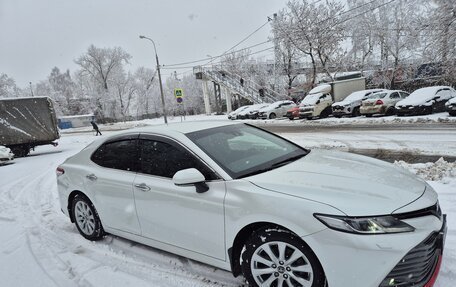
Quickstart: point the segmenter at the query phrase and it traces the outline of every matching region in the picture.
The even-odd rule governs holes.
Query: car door
[[[202,254],[224,260],[226,252],[224,237],[224,214],[225,182],[221,179],[198,158],[181,145],[171,139],[155,136],[142,135],[140,139],[140,163],[139,172],[134,183],[134,192],[138,216],[141,226],[142,236],[164,243]],[[171,178],[177,171],[188,168],[196,168],[201,171],[207,180],[209,190],[203,193],[197,193],[195,186],[175,186]]]
[[[440,90],[436,93],[436,97],[434,98],[435,102],[433,106],[433,111],[436,112],[443,112],[445,109],[445,104],[447,100],[451,97],[450,90],[446,88]]]
[[[85,177],[85,188],[90,191],[94,198],[94,202],[103,224],[104,228],[111,228],[135,234],[140,234],[140,228],[138,219],[136,213],[133,190],[133,183],[136,176],[136,170],[138,151],[138,135],[116,138],[103,144],[92,154],[91,159],[93,163],[89,168]]]
[[[389,95],[389,98],[387,106],[390,107],[394,107],[397,102],[401,100],[401,97],[399,93],[398,92],[394,92]]]
[[[284,117],[289,109],[291,108],[291,102],[285,102],[280,105],[279,110],[277,114],[278,117]]]

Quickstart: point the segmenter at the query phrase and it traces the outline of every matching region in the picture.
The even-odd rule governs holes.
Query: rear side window
[[[196,168],[205,176],[206,180],[212,180],[217,178],[214,173],[207,168],[203,163],[183,148],[172,145],[166,142],[155,140],[141,139],[140,157],[140,172],[151,175],[164,177],[168,178],[172,178],[177,171],[190,168]]]
[[[116,169],[128,171],[137,171],[136,167],[138,160],[138,144],[136,139],[130,139],[128,140],[122,140],[106,143],[99,147],[92,155],[91,160],[95,163],[103,167]]]

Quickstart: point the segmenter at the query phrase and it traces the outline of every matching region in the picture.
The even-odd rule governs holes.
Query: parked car
[[[363,287],[370,286],[431,286],[439,271],[446,232],[446,219],[439,206],[437,193],[424,181],[406,170],[376,159],[343,152],[306,149],[267,131],[243,123],[214,121],[210,122],[188,122],[130,130],[95,141],[75,155],[69,158],[57,168],[57,186],[62,211],[74,222],[79,233],[88,240],[100,240],[107,233],[122,237],[231,271],[236,276],[243,274],[251,286],[299,286]]]
[[[456,116],[456,97],[454,97],[446,102],[445,106],[447,111],[449,112],[450,116]]]
[[[284,117],[289,109],[297,106],[293,101],[287,100],[283,100],[285,101],[278,101],[271,104],[270,105],[259,110],[258,117],[261,119],[273,119],[277,117]]]
[[[258,118],[258,114],[260,109],[266,107],[270,105],[269,103],[264,103],[260,104],[256,104],[252,105],[248,108],[238,113],[238,118],[241,119],[254,119]]]
[[[14,159],[14,155],[11,150],[11,149],[4,146],[0,145],[0,165],[2,165],[6,164],[10,162]]]
[[[238,114],[244,110],[252,106],[250,105],[246,105],[241,107],[240,107],[234,111],[230,112],[228,115],[228,119],[234,120],[238,118]]]
[[[315,87],[309,93],[301,102],[299,106],[300,108],[299,117],[304,118],[311,119],[317,117],[324,118],[330,115],[331,111],[331,105],[333,102],[331,95],[331,85],[326,84]]]
[[[350,116],[360,116],[360,107],[363,100],[367,99],[368,96],[374,93],[384,91],[383,89],[369,89],[367,90],[363,90],[354,92],[341,101],[332,104],[332,113],[334,117],[340,117],[349,115]]]
[[[409,94],[406,92],[398,90],[387,90],[385,91],[379,92],[371,94],[367,99],[362,101],[362,106],[361,104],[360,111],[361,115],[365,115],[366,117],[370,117],[375,114],[388,115],[394,115],[396,112],[395,108],[395,104],[401,100],[406,98]]]
[[[428,87],[419,89],[415,91],[406,99],[402,100],[396,104],[396,111],[399,116],[414,115],[431,114],[437,112],[445,112],[445,103],[451,98],[456,97],[456,92],[453,88],[446,86],[435,86],[433,87]]]
[[[301,118],[299,114],[300,108],[299,104],[298,106],[293,107],[287,111],[286,116],[288,118],[291,120],[294,120],[296,118]]]

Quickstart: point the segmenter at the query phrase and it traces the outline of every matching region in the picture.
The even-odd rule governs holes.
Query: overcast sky
[[[161,64],[170,64],[196,60],[221,54],[230,48],[267,21],[267,17],[285,7],[287,0],[123,0],[0,0],[0,73],[5,73],[14,78],[20,87],[26,86],[30,81],[34,84],[48,76],[54,66],[73,72],[77,67],[73,60],[86,51],[90,44],[100,47],[110,47],[119,46],[132,55],[130,71],[139,66],[153,67],[155,62],[152,43],[138,38],[140,34],[148,36],[156,42]],[[266,41],[270,33],[270,24],[266,26],[239,47],[240,48]],[[267,44],[253,49],[253,51],[268,48]],[[163,74],[170,74],[171,70],[164,70]]]

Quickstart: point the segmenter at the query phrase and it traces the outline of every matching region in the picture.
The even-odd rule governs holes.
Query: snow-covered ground
[[[89,128],[71,129],[74,133],[64,133],[58,147],[46,146],[37,148],[29,157],[16,159],[12,165],[0,166],[0,244],[0,286],[187,286],[240,286],[243,282],[241,278],[233,278],[230,273],[209,266],[116,237],[109,236],[100,242],[89,242],[79,235],[76,229],[60,211],[55,176],[55,168],[68,157],[78,152],[95,138]],[[439,193],[442,208],[448,215],[448,223],[449,229],[441,274],[435,287],[446,287],[453,286],[456,276],[456,164],[440,160],[435,163],[417,164],[395,163],[425,178]],[[138,126],[162,123],[161,119],[100,126],[104,136],[115,130]],[[322,145],[327,148],[334,139],[332,134],[321,133],[322,141],[311,144],[315,146]],[[294,134],[282,134],[301,144],[311,143],[306,135]],[[429,149],[440,141],[454,142],[454,135],[445,135],[427,145]],[[196,120],[217,120],[227,118],[222,116],[199,116],[191,119]],[[384,144],[394,140],[409,140],[412,147],[413,138],[401,139],[399,135],[392,135],[391,138],[384,138]],[[372,133],[365,135],[365,142],[375,142],[379,139]],[[399,148],[401,144],[391,144],[391,148]],[[353,136],[347,135],[347,142]],[[180,121],[179,117],[170,121]]]

